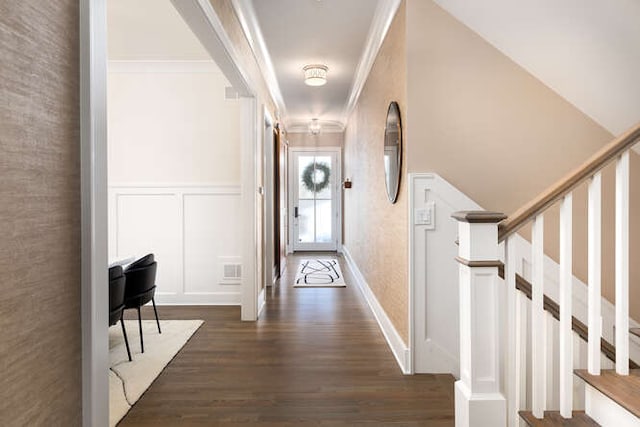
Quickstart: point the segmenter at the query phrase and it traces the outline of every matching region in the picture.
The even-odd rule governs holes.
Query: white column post
[[[500,304],[503,288],[498,276],[498,268],[501,264],[498,255],[498,223],[507,217],[500,213],[480,211],[476,212],[457,212],[453,216],[459,223],[459,260],[460,328],[460,380],[455,383],[455,427],[495,427],[506,426],[506,399],[501,390],[502,382],[501,376],[504,360],[500,342],[505,342],[500,335],[504,330],[502,323],[505,319],[504,307]]]

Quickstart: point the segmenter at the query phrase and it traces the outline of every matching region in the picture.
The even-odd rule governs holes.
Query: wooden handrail
[[[545,210],[570,192],[577,186],[601,170],[616,158],[634,145],[640,138],[640,123],[619,137],[601,149],[580,166],[544,191],[531,201],[523,206],[505,220],[499,224],[499,241],[503,241],[510,235],[516,231],[530,220]]]

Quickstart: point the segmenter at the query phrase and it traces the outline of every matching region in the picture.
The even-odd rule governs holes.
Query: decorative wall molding
[[[241,97],[254,97],[256,84],[252,80],[246,70],[240,67],[241,58],[225,30],[223,25],[209,0],[171,0],[173,5],[209,53],[230,83]]]
[[[188,305],[231,306],[239,306],[241,303],[241,295],[238,289],[238,292],[197,292],[180,294],[174,293],[162,293],[158,292],[156,295],[156,301],[157,305]]]
[[[440,295],[437,285],[439,281],[432,278],[436,275],[451,277],[457,281],[458,268],[452,256],[449,261],[443,247],[446,241],[434,240],[442,229],[444,221],[450,221],[448,213],[461,210],[482,210],[481,206],[438,175],[431,173],[411,173],[409,177],[409,254],[410,312],[409,331],[410,337],[409,348],[414,352],[413,359],[414,367],[419,363],[417,351],[416,332],[416,323],[424,321],[420,313],[415,312],[416,289],[419,285],[427,289],[432,298],[426,298],[428,311],[432,317],[442,308],[452,318],[457,318],[459,307],[456,300],[447,302],[441,300],[434,306],[428,305],[436,298],[444,298],[451,293],[451,289],[442,290],[445,294]],[[443,335],[436,330],[439,337],[434,339],[427,333],[423,352],[428,355],[428,372],[448,372],[458,376],[459,350],[441,342]],[[519,274],[530,281],[531,243],[519,235],[514,235],[514,251]],[[587,285],[574,276],[572,297],[573,315],[587,325]],[[545,280],[545,294],[557,302],[559,301],[559,264],[546,255],[544,264]],[[615,306],[603,297],[602,301],[603,337],[610,342],[614,342]],[[426,206],[426,199],[435,202],[435,226],[433,230],[424,225],[414,225],[415,210]],[[635,362],[640,362],[640,338],[631,335],[630,344],[630,356]],[[458,326],[449,326],[446,332],[457,337],[459,333]],[[441,249],[437,252],[428,250],[429,239]],[[453,242],[458,234],[453,230],[446,239]],[[447,262],[455,269],[447,272],[442,271]],[[629,318],[630,327],[640,327],[637,321]],[[429,265],[437,265],[439,269],[429,269],[431,277],[426,276]],[[446,325],[443,320],[434,320],[438,326]],[[435,322],[426,321],[427,328]]]
[[[108,63],[108,72],[111,73],[200,73],[212,73],[224,76],[222,71],[213,60],[184,61],[166,60],[110,60]]]
[[[406,345],[372,291],[351,255],[347,247],[342,247],[345,259],[355,279],[356,284],[362,293],[370,308],[391,350],[394,355],[403,374],[411,374],[411,368],[410,351]]]
[[[454,242],[458,234],[456,222],[450,217],[454,212],[468,210],[481,210],[480,206],[441,177],[434,173],[410,173],[409,178],[409,232],[408,245],[409,263],[409,347],[412,352],[413,369],[415,373],[450,373],[459,379],[459,325],[458,318],[459,304],[458,289],[451,287],[452,280],[457,280],[460,268],[454,258],[458,255],[458,249]],[[430,225],[416,222],[417,211],[432,208]]]
[[[159,272],[156,302],[160,304],[183,305],[241,305],[242,277],[234,283],[224,278],[224,263],[241,264],[240,207],[241,190],[238,184],[166,183],[118,183],[109,186],[109,257],[136,256],[144,255],[138,252],[155,251],[159,262]],[[233,235],[221,236],[218,242],[218,233],[231,233],[235,228],[239,231]],[[133,228],[135,235],[132,239],[127,236]]]
[[[232,0],[232,5],[247,39],[266,84],[270,94],[278,109],[277,115],[287,118],[286,109],[273,64],[261,31],[259,23],[254,9],[251,3],[246,1]],[[278,121],[281,118],[277,117]]]
[[[364,51],[356,70],[356,73],[345,109],[342,115],[342,120],[345,125],[348,121],[350,116],[357,103],[374,63],[378,53],[390,26],[401,3],[401,0],[390,0],[386,1],[379,1],[365,45]]]

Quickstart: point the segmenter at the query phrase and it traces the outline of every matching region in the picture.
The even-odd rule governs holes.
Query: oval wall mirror
[[[401,167],[402,151],[402,133],[401,118],[398,103],[394,101],[390,103],[387,114],[386,120],[384,142],[384,164],[386,188],[388,197],[391,203],[395,203],[399,189]]]

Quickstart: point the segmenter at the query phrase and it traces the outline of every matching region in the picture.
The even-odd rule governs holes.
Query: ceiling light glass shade
[[[312,119],[311,123],[309,125],[309,131],[312,135],[316,135],[320,133],[321,127],[319,122],[318,119]]]
[[[327,75],[328,67],[324,65],[308,65],[303,68],[304,73],[305,83],[310,86],[321,86],[327,83]]]

